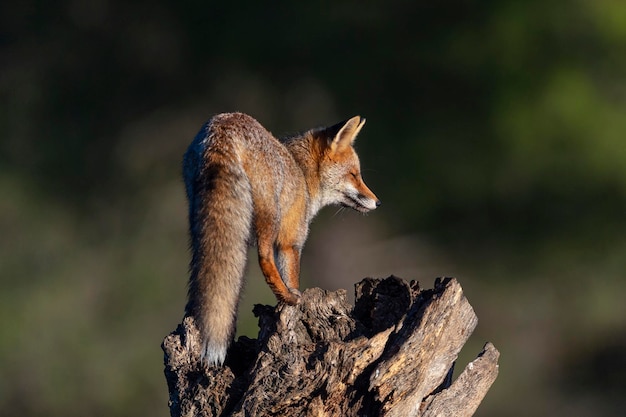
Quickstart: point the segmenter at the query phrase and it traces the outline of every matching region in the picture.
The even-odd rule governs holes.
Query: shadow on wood
[[[488,342],[477,358],[453,382],[451,376],[456,358],[477,324],[477,317],[466,299],[458,282],[454,278],[437,279],[432,290],[420,290],[417,284],[393,276],[386,279],[365,279],[356,285],[356,299],[354,308],[347,303],[345,290],[330,292],[315,288],[305,290],[300,305],[255,306],[254,313],[259,319],[260,330],[258,340],[242,337],[231,346],[224,368],[207,367],[200,363],[199,335],[192,317],[186,317],[176,330],[165,338],[162,347],[165,353],[165,373],[169,390],[171,416],[273,416],[472,416],[498,374],[499,352]]]

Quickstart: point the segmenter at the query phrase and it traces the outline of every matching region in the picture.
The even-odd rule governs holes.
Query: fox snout
[[[357,206],[353,208],[360,212],[365,213],[375,209],[381,204],[380,200],[374,198],[373,199],[359,193],[356,200],[357,202]]]
[[[364,195],[359,193],[357,196],[357,201],[359,205],[356,209],[361,212],[365,213],[375,209],[381,205],[380,200],[370,191],[371,196]]]
[[[344,195],[346,199],[343,204],[360,212],[365,213],[375,209],[381,205],[380,201],[376,196],[365,184],[361,178],[358,178],[359,182],[352,187],[350,187]]]

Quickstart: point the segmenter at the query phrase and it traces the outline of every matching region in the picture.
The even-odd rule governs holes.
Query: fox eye
[[[350,172],[350,175],[354,178],[356,178],[354,179],[358,178],[358,173],[353,171],[354,172]]]

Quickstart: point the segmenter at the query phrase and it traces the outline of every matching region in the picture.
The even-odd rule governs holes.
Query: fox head
[[[374,193],[367,187],[362,178],[359,159],[353,147],[355,139],[365,123],[366,119],[356,116],[348,120],[323,130],[325,138],[325,151],[319,165],[320,186],[323,197],[323,204],[339,204],[345,207],[349,207],[360,212],[364,213],[377,208],[381,204]]]

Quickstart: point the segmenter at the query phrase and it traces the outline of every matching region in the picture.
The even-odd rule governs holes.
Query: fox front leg
[[[299,288],[300,260],[301,250],[301,246],[293,245],[287,245],[277,249],[277,264],[283,281],[288,288],[290,292],[300,295]]]
[[[279,301],[281,301],[291,305],[297,304],[300,300],[301,296],[297,288],[288,288],[288,287],[283,280],[275,262],[275,254],[273,242],[266,240],[260,240],[258,244],[259,264],[268,285]],[[281,259],[282,255],[278,258]]]

